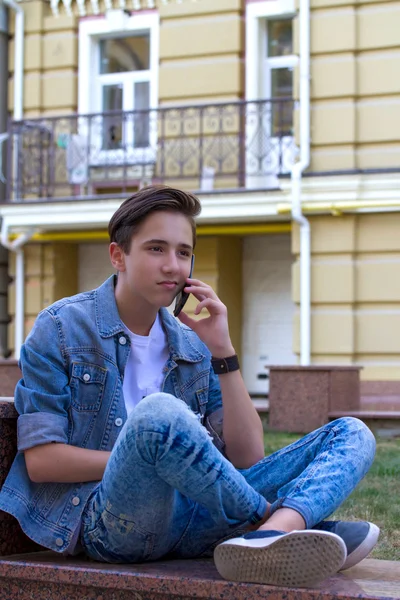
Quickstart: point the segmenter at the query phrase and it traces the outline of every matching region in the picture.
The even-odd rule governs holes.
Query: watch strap
[[[218,358],[212,357],[211,362],[215,374],[220,375],[239,370],[240,369],[239,360],[236,354],[229,357],[222,358]]]

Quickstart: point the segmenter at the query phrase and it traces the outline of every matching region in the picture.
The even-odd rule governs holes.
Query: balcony
[[[196,191],[266,189],[277,188],[279,176],[289,172],[298,152],[293,136],[292,127],[294,103],[293,99],[270,99],[260,101],[177,107],[165,107],[153,110],[39,118],[10,123],[8,140],[7,201],[11,202],[122,198],[145,184],[164,183]]]

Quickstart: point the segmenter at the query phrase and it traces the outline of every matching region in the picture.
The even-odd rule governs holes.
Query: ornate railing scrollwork
[[[270,99],[257,101],[177,107],[163,107],[159,109],[127,112],[116,111],[97,114],[48,117],[12,122],[8,134],[7,198],[11,200],[80,198],[84,199],[123,195],[129,191],[150,182],[172,182],[186,186],[194,190],[268,188],[277,186],[277,177],[289,172],[297,156],[297,149],[291,128],[294,101],[290,99]]]

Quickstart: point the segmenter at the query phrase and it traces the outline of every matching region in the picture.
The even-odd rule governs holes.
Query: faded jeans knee
[[[353,417],[341,417],[331,424],[340,429],[348,440],[354,452],[357,452],[361,471],[361,478],[365,475],[374,461],[376,449],[376,441],[372,432],[364,422],[357,418]]]
[[[190,423],[198,427],[199,421],[195,414],[184,401],[170,394],[161,392],[152,394],[144,398],[133,410],[130,414],[124,426],[130,433],[137,434],[145,431],[159,433],[168,432],[169,436],[177,432],[190,429]]]

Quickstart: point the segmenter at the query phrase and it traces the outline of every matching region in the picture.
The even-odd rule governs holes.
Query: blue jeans
[[[102,480],[89,499],[83,517],[81,541],[86,554],[97,560],[113,563],[132,563],[167,558],[189,558],[211,556],[215,546],[222,541],[240,534],[263,517],[270,502],[272,512],[281,507],[292,508],[301,514],[309,529],[335,511],[365,475],[374,460],[375,440],[369,429],[359,419],[341,418],[324,426],[285,448],[263,459],[248,469],[237,469],[215,448],[207,431],[184,402],[168,394],[156,393],[142,400],[129,416],[113,449]]]

